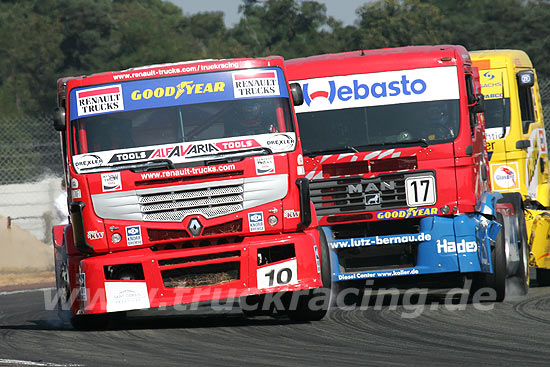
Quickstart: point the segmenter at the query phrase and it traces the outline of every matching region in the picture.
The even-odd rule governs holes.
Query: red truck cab
[[[332,281],[341,281],[410,276],[438,281],[448,274],[461,279],[468,277],[493,277],[495,243],[500,226],[497,220],[496,205],[499,194],[491,194],[482,110],[483,98],[479,91],[479,77],[466,49],[460,46],[418,46],[348,52],[315,56],[286,61],[289,79],[302,85],[305,103],[296,107],[305,161],[306,177],[311,180],[310,191],[319,223],[323,228],[330,246]],[[497,292],[503,298],[503,281],[501,276]]]
[[[252,59],[210,60],[150,66],[86,76],[63,78],[58,81],[58,107],[53,125],[61,132],[71,220],[69,226],[54,228],[57,282],[63,308],[70,308],[74,325],[82,325],[93,315],[103,316],[121,311],[282,292],[291,292],[321,287],[320,239],[311,210],[300,142],[295,125],[292,93],[286,80],[282,57]],[[312,319],[321,318],[325,313],[309,311],[300,301],[291,316]],[[299,90],[293,94],[299,100]]]

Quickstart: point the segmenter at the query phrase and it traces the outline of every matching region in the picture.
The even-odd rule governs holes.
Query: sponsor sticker
[[[141,227],[140,225],[137,225],[133,226],[125,227],[127,246],[134,246],[141,245],[143,244],[141,231]]]
[[[102,166],[103,162],[102,158],[97,155],[87,154],[86,155],[76,156],[73,159],[73,163],[76,169],[79,170],[88,168],[92,168]],[[78,187],[78,183],[75,179],[76,183],[77,187]]]
[[[75,199],[80,199],[82,197],[81,192],[81,190],[79,189],[75,189],[77,190],[72,190],[71,195],[72,198]]]
[[[221,150],[215,146],[213,143],[199,143],[195,144],[191,144],[185,153],[185,157],[190,157],[206,155],[210,155],[218,153]]]
[[[79,287],[80,291],[79,292],[79,297],[81,301],[87,301],[87,293],[86,286],[85,273],[78,273]]]
[[[413,208],[392,210],[382,211],[376,213],[376,219],[394,219],[398,218],[400,219],[416,217],[432,215],[436,215],[439,213],[439,209],[436,207],[422,207],[418,208]]]
[[[517,162],[511,162],[507,164],[491,164],[490,168],[492,173],[493,181],[493,185],[495,190],[515,190],[520,188],[520,185],[518,173],[518,166]]]
[[[244,71],[234,72],[232,75],[234,91],[234,97],[237,98],[280,95],[279,84],[276,71],[274,70],[252,70],[250,71]]]
[[[135,151],[119,153],[113,155],[109,161],[109,163],[114,163],[130,161],[144,159],[148,158],[153,152],[153,150],[146,150],[142,151]]]
[[[121,85],[111,85],[109,86],[99,87],[82,90],[76,92],[77,100],[77,109],[79,117],[94,114],[117,111],[124,111],[124,106]]]
[[[540,150],[542,154],[546,154],[547,152],[546,141],[546,137],[544,129],[539,129],[538,132],[538,137]]]
[[[284,210],[284,216],[285,218],[290,219],[299,218],[300,213],[298,211],[291,209],[289,210]]]
[[[257,286],[259,289],[296,284],[298,283],[297,272],[297,263],[296,259],[295,259],[272,265],[265,266],[257,269]]]
[[[104,237],[104,232],[100,232],[96,230],[92,231],[88,231],[87,234],[87,238],[90,240],[103,239]]]
[[[105,282],[106,304],[107,312],[113,312],[131,310],[149,308],[150,306],[146,282]]]
[[[302,87],[305,104],[294,107],[297,113],[358,107],[386,105],[437,100],[458,99],[459,93],[457,71],[455,66],[440,67],[393,71],[374,73],[318,78],[299,81]]]
[[[447,239],[439,240],[439,238],[436,242],[437,249],[437,253],[473,253],[477,252],[478,247],[476,241],[468,241],[468,242],[463,239],[460,242],[456,243],[453,241],[447,241]]]
[[[255,212],[253,213],[248,213],[249,225],[249,231],[252,232],[257,232],[264,231],[265,229],[263,212]]]
[[[109,172],[111,173],[107,173],[101,174],[102,184],[102,188],[103,192],[118,191],[122,190],[122,188],[121,177],[120,172]]]
[[[220,150],[225,151],[229,151],[243,149],[247,149],[261,146],[258,142],[253,139],[242,139],[240,140],[239,140],[223,142],[216,143],[216,145]]]
[[[275,134],[266,141],[267,147],[274,151],[286,151],[294,149],[295,145],[295,141],[293,137],[285,134]]]
[[[259,175],[270,174],[275,173],[275,167],[274,160],[273,156],[257,156],[259,157],[254,157],[255,163],[256,174]]]

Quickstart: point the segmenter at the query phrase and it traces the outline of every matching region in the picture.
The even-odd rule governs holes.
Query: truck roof
[[[471,51],[470,53],[475,65],[481,69],[502,68],[506,67],[508,64],[512,64],[518,67],[525,67],[532,68],[533,66],[527,54],[523,50],[505,49],[499,50],[487,50]]]
[[[120,82],[133,80],[177,75],[209,72],[261,67],[266,66],[283,65],[283,58],[279,56],[267,56],[269,57],[255,58],[221,59],[213,59],[186,61],[152,65],[131,68],[119,71],[110,71],[72,77],[65,77],[58,79],[58,90],[69,81],[77,81],[77,84],[84,85],[90,85],[115,82]]]
[[[290,80],[295,80],[316,77],[325,77],[337,75],[345,75],[364,72],[367,67],[369,72],[378,72],[462,64],[470,65],[471,61],[468,52],[463,46],[451,45],[438,45],[436,46],[413,46],[368,50],[361,50],[300,58],[285,61],[287,68],[287,75]],[[334,61],[346,61],[336,63]]]

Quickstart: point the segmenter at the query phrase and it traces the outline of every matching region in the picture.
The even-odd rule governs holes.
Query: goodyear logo
[[[131,94],[131,100],[147,100],[153,98],[167,98],[174,97],[172,98],[177,99],[184,95],[194,95],[208,93],[224,92],[225,86],[225,82],[201,83],[196,83],[192,81],[184,81],[174,86],[160,87],[154,89],[134,90]]]
[[[422,216],[435,215],[439,214],[439,211],[437,207],[422,207],[420,208],[413,208],[393,210],[383,211],[377,213],[376,216],[377,219],[403,219]]]

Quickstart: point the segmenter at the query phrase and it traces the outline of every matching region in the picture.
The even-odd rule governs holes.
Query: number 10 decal
[[[298,282],[297,275],[297,263],[295,259],[257,269],[257,280],[258,288],[267,288],[291,284],[295,284]]]
[[[436,191],[435,180],[434,176],[430,175],[428,176],[417,176],[409,177],[405,179],[406,194],[407,205],[413,207],[415,206],[432,205],[436,203]]]

